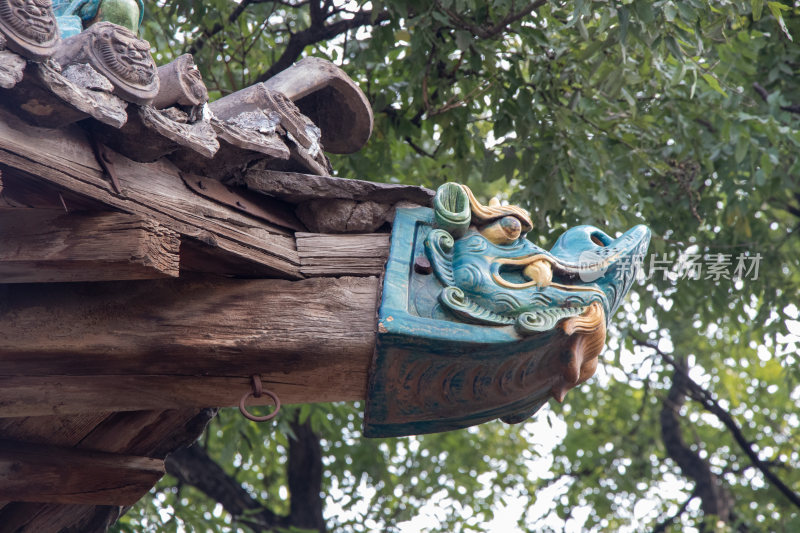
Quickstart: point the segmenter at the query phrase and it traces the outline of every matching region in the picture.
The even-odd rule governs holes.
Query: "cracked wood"
[[[114,209],[148,218],[181,235],[183,241],[195,246],[201,245],[211,249],[221,263],[231,265],[224,274],[272,275],[292,279],[300,279],[299,262],[291,232],[199,196],[185,185],[177,168],[167,160],[148,164],[133,162],[118,154],[113,154],[113,164],[122,189],[122,194],[115,193],[94,156],[89,140],[80,128],[70,127],[56,131],[30,126],[5,111],[0,110],[0,168],[11,169],[26,176],[28,181],[48,184],[85,198],[89,198]],[[48,153],[46,160],[41,157],[42,153]],[[195,270],[189,263],[186,269]]]
[[[35,502],[55,502],[80,504],[131,505],[144,495],[164,474],[163,460],[157,459],[90,451],[36,444],[7,441],[0,441],[0,478],[4,480],[0,485],[0,499]]]
[[[216,410],[183,409],[179,410],[110,413],[94,413],[64,417],[51,416],[8,419],[0,419],[0,439],[8,439],[61,446],[73,446],[83,449],[144,456],[163,459],[165,455],[196,440]],[[6,529],[23,533],[59,533],[69,526],[74,531],[104,530],[118,518],[124,507],[86,504],[75,504],[14,502],[3,506],[0,502],[0,522]]]
[[[301,264],[301,273],[307,276],[379,276],[383,274],[385,263],[388,256],[390,243],[390,234],[372,234],[338,235],[307,233],[297,232],[296,237],[296,242]]]
[[[0,286],[0,411],[6,416],[27,416],[79,413],[98,408],[118,411],[186,407],[233,406],[250,389],[249,376],[259,372],[265,387],[277,393],[284,403],[343,401],[364,399],[374,345],[379,282],[375,277],[347,277],[335,279],[317,278],[293,282],[282,280],[163,280],[103,283]]]
[[[98,281],[111,280],[148,279],[179,276],[179,235],[155,223],[136,216],[119,213],[66,213],[62,210],[14,209],[0,209],[0,280],[5,283]]]

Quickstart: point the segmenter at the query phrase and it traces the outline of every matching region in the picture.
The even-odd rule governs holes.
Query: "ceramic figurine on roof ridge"
[[[522,422],[552,397],[561,402],[567,391],[592,377],[605,341],[607,324],[632,284],[651,235],[646,226],[636,226],[615,240],[593,226],[577,226],[564,233],[549,252],[525,238],[533,225],[526,211],[516,206],[482,205],[466,186],[448,182],[437,190],[433,208],[399,209],[395,221],[379,316],[377,350],[370,377],[365,424],[366,436],[395,436],[457,429],[498,418],[511,423]]]
[[[137,35],[141,25],[144,9],[143,0],[54,0],[53,5],[62,39],[79,33],[90,26],[98,22],[110,22],[128,29]]]

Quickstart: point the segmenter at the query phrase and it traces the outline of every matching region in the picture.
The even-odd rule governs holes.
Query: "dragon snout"
[[[637,225],[615,240],[601,230],[592,226],[585,225],[572,228],[561,235],[550,252],[561,261],[578,265],[582,264],[587,267],[605,260],[609,262],[619,257],[630,255],[643,247],[646,249],[650,236],[650,231],[645,225]],[[586,261],[590,256],[597,258],[590,265]]]
[[[550,253],[556,258],[584,284],[593,283],[605,293],[607,298],[607,317],[611,316],[620,304],[622,298],[632,284],[639,266],[648,247],[650,238],[650,231],[645,225],[637,225],[615,240],[602,231],[592,226],[578,226],[567,231],[557,241]]]

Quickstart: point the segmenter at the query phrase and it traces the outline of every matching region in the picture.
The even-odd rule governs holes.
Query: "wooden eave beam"
[[[120,213],[66,213],[62,210],[18,209],[0,209],[0,280],[4,283],[61,282],[151,279],[178,276],[180,238],[177,234],[151,221],[144,220],[137,216]]]
[[[161,411],[142,411],[115,413],[96,412],[66,417],[52,416],[0,419],[0,439],[46,444],[57,446],[72,446],[83,449],[162,459],[169,453],[194,441],[202,432],[215,410],[184,409]],[[118,507],[106,505],[14,502],[5,504],[0,503],[0,531],[10,530],[19,532],[58,533],[69,527],[74,531],[85,531],[94,530],[117,519],[122,509]]]
[[[117,411],[235,405],[250,388],[250,375],[260,373],[265,387],[277,393],[284,403],[347,401],[365,398],[369,367],[375,343],[376,313],[380,283],[377,277],[313,278],[294,282],[283,280],[161,280],[113,283],[0,285],[0,411],[6,416],[32,416],[79,413],[102,408]],[[269,403],[269,398],[261,398],[259,403]]]
[[[164,474],[163,461],[159,459],[115,454],[12,441],[0,441],[0,499],[17,501],[109,505],[132,505],[148,491]]]
[[[0,109],[0,171],[15,174],[15,178],[41,182],[72,194],[92,200],[109,208],[150,219],[189,240],[215,249],[218,254],[236,260],[227,262],[232,265],[243,264],[248,275],[255,269],[258,274],[294,279],[301,278],[299,261],[291,231],[200,196],[186,186],[178,169],[165,159],[155,163],[137,163],[109,150],[109,163],[113,168],[122,191],[116,192],[95,156],[94,148],[85,131],[75,125],[55,131],[28,125],[12,114]],[[226,274],[240,274],[235,270]]]
[[[252,191],[298,204],[311,201],[337,199],[359,201],[370,201],[389,204],[408,203],[423,206],[432,206],[435,192],[424,187],[387,183],[372,182],[360,180],[271,170],[250,169],[245,174],[242,181]]]

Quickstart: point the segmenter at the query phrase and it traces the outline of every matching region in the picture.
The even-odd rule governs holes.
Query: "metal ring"
[[[259,398],[262,394],[263,390],[261,381],[260,374],[253,374],[251,377],[251,381],[254,398]]]
[[[281,407],[281,402],[276,394],[266,389],[262,389],[260,375],[256,374],[252,376],[252,386],[253,390],[250,391],[242,397],[239,403],[240,412],[248,419],[257,422],[264,422],[273,419],[278,413]],[[258,397],[264,394],[269,395],[275,405],[274,411],[264,416],[257,416],[252,414],[246,409],[245,402],[251,397]]]

